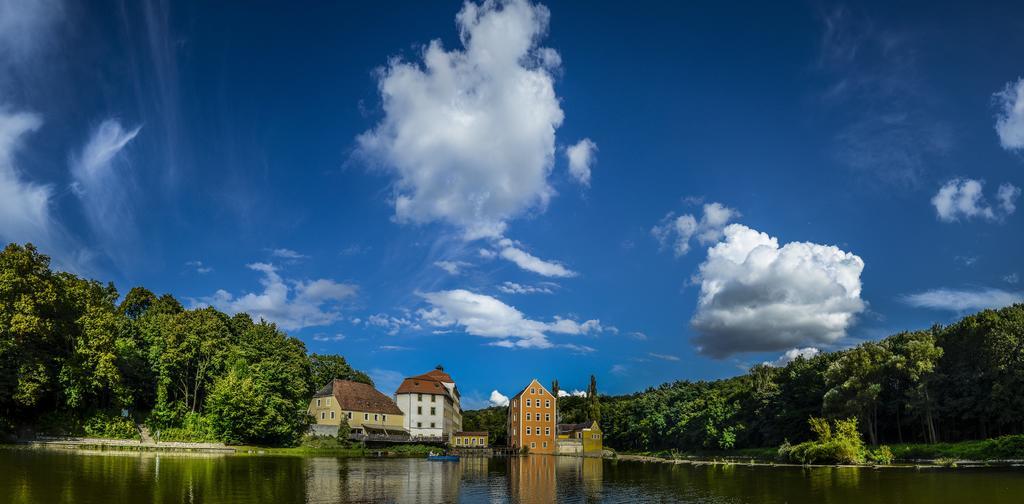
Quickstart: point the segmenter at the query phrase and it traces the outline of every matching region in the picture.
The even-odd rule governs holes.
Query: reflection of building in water
[[[571,457],[561,456],[556,458],[557,479],[562,491],[562,495],[571,494],[575,495],[581,492],[588,497],[600,498],[603,476],[603,459],[591,457]]]
[[[509,459],[509,480],[510,494],[513,502],[555,502],[557,493],[556,484],[556,462],[559,458],[546,455],[530,455],[522,457],[513,457]]]
[[[462,471],[460,463],[429,462],[423,459],[357,459],[313,458],[308,460],[306,472],[307,503],[350,502],[457,502]]]

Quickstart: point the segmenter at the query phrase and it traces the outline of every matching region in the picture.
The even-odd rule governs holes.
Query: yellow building
[[[489,433],[486,431],[480,431],[476,432],[454,432],[450,441],[450,446],[454,448],[486,448],[488,445],[488,439]]]
[[[592,421],[575,424],[559,424],[557,427],[560,453],[564,452],[568,454],[574,452],[586,455],[594,455],[601,456],[603,449],[603,434],[597,422]]]
[[[507,429],[509,447],[518,450],[525,448],[531,453],[555,454],[556,448],[556,421],[555,417],[556,397],[534,378],[524,389],[510,399],[509,406]]]
[[[343,419],[347,421],[353,434],[362,435],[409,435],[403,427],[404,416],[402,412],[390,398],[369,385],[353,381],[334,379],[326,385],[313,396],[308,409],[310,415],[314,417],[316,426],[338,426]]]

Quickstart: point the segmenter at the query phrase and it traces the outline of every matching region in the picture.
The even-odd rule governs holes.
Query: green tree
[[[314,353],[309,356],[309,363],[311,370],[309,389],[311,393],[321,388],[331,380],[336,378],[338,379],[354,381],[373,385],[373,381],[366,373],[356,370],[349,365],[344,357],[337,355],[323,355]]]
[[[826,380],[830,387],[824,398],[825,410],[840,416],[855,415],[864,421],[872,445],[878,445],[878,414],[879,398],[882,391],[883,373],[890,358],[890,351],[883,345],[872,342],[868,342],[846,352],[827,369]]]

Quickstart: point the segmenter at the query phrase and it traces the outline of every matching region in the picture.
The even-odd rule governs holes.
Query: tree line
[[[29,245],[9,244],[0,254],[0,434],[14,435],[35,433],[137,437],[136,423],[164,433],[163,439],[203,440],[278,445],[294,444],[306,433],[310,420],[306,410],[311,394],[334,377],[372,383],[369,376],[350,367],[342,356],[308,354],[303,342],[282,332],[273,324],[241,313],[230,316],[210,307],[187,309],[171,295],[158,296],[143,287],[134,287],[121,299],[114,286],[51,269],[49,258]]]
[[[854,419],[868,444],[953,442],[1024,433],[1024,349],[1024,303],[995,310],[986,310],[966,317],[949,326],[934,326],[926,330],[902,332],[878,341],[865,342],[851,349],[797,358],[784,366],[756,365],[744,375],[716,381],[679,381],[629,395],[603,397],[600,403],[601,424],[607,445],[620,449],[651,451],[674,449],[688,451],[779,446],[787,441],[794,444],[813,439],[809,418]],[[593,417],[586,398],[565,397],[558,401],[563,422],[579,422]]]

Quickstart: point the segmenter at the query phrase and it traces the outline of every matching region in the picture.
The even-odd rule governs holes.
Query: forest
[[[605,434],[605,445],[621,450],[640,451],[676,450],[693,452],[780,446],[812,439],[811,418],[854,419],[867,444],[955,442],[1024,433],[1024,348],[1024,303],[967,316],[952,325],[899,333],[878,341],[868,341],[850,349],[797,358],[783,367],[756,365],[743,375],[716,381],[677,381],[629,395],[599,397],[599,413],[595,413],[590,398],[565,396],[558,401],[560,422],[579,422],[597,417]],[[504,408],[490,408],[465,414],[466,429],[490,430],[497,439],[504,438]]]
[[[342,356],[308,354],[304,344],[265,321],[254,322],[248,314],[228,315],[211,308],[186,309],[171,295],[158,296],[142,287],[134,287],[121,299],[113,284],[103,284],[51,269],[49,258],[30,245],[9,244],[0,254],[0,435],[7,437],[43,434],[125,438],[138,438],[142,425],[159,434],[161,440],[220,441],[234,444],[295,445],[308,430],[307,404],[313,392],[334,377],[372,383],[367,375],[351,368]]]

